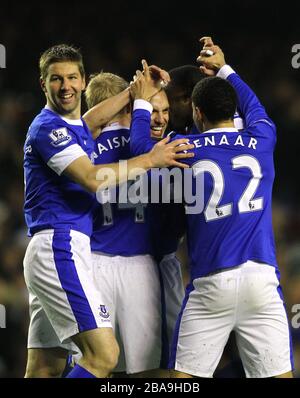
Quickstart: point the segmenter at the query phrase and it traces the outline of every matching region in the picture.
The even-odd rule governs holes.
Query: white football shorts
[[[115,372],[126,372],[130,374],[160,368],[163,347],[162,334],[162,314],[161,291],[158,267],[151,255],[140,255],[127,257],[121,256],[110,256],[92,251],[93,264],[97,288],[102,294],[109,311],[112,323],[120,349],[119,362]]]
[[[128,257],[120,256],[113,256],[92,252],[95,284],[105,300],[120,349],[119,363],[115,371],[131,374],[153,369],[158,369],[160,365],[162,348],[162,315],[161,294],[158,267],[151,255],[141,255]]]
[[[89,237],[82,233],[72,230],[44,230],[34,235],[27,248],[24,260],[24,272],[25,280],[29,293],[30,323],[28,337],[28,348],[42,348],[61,347],[74,352],[78,351],[70,338],[78,333],[101,327],[112,327],[108,313],[100,293],[96,289],[93,283],[92,263]]]
[[[162,291],[164,295],[162,302],[164,306],[165,317],[167,333],[167,339],[168,353],[165,354],[165,358],[169,358],[171,345],[177,319],[181,309],[182,304],[185,294],[181,269],[181,265],[175,254],[177,253],[172,253],[164,256],[159,265],[161,276],[161,281],[163,289]],[[166,360],[166,363],[163,363],[163,367],[167,368],[168,360]]]
[[[255,378],[272,377],[291,371],[293,367],[293,360],[288,322],[281,291],[275,268],[270,265],[249,261],[241,265],[206,277],[195,279],[187,291],[181,312],[177,322],[170,363],[171,368],[199,377],[212,377],[221,357],[231,331],[235,332],[237,345],[244,369],[247,377]]]

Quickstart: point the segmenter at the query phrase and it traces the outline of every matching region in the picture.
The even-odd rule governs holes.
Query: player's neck
[[[226,120],[221,122],[213,123],[212,123],[208,121],[207,120],[204,124],[203,122],[203,132],[213,129],[220,128],[226,128],[235,127],[234,124],[233,120],[229,119],[231,120]]]
[[[105,126],[106,127],[107,127],[113,124],[119,124],[120,126],[129,128],[131,123],[131,115],[127,113],[126,114],[118,115],[109,121]]]
[[[75,120],[79,120],[81,117],[81,110],[80,106],[75,109],[74,111],[70,112],[61,112],[57,109],[48,101],[47,100],[46,107],[54,112],[60,116],[64,117],[66,119]]]

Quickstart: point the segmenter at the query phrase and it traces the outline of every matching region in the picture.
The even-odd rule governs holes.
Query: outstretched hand
[[[184,159],[194,157],[194,153],[186,151],[193,149],[194,145],[189,143],[189,139],[178,139],[171,142],[169,135],[167,137],[159,141],[152,149],[149,154],[153,165],[152,167],[163,167],[176,166],[182,168],[186,168],[190,167],[185,163],[182,163],[177,160]]]
[[[150,65],[149,68],[150,73],[153,80],[161,81],[160,82],[162,88],[166,87],[168,83],[169,83],[171,79],[169,73],[165,70],[155,65]]]
[[[200,69],[205,75],[210,76],[215,76],[219,69],[226,64],[225,57],[224,59],[224,54],[220,47],[214,44],[212,38],[208,36],[204,36],[199,40],[202,45],[203,43],[203,48],[200,52],[200,54],[197,58],[197,62],[201,63]]]
[[[143,99],[149,101],[154,95],[160,91],[162,87],[161,88],[160,79],[153,79],[151,74],[150,68],[147,63],[146,60],[142,60],[143,71],[137,70],[130,85],[130,93],[133,99],[133,100],[138,99]]]

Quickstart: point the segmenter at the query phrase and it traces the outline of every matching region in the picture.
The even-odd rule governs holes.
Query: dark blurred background
[[[292,320],[292,306],[300,303],[300,200],[299,160],[300,106],[300,70],[292,67],[292,46],[300,41],[300,29],[298,21],[300,6],[292,2],[235,1],[217,2],[158,2],[112,1],[72,3],[52,1],[44,4],[11,2],[0,6],[0,43],[7,47],[6,69],[0,69],[0,301],[7,308],[7,329],[0,329],[0,377],[23,377],[26,358],[26,342],[28,322],[27,294],[22,275],[22,259],[28,242],[23,216],[23,176],[22,167],[23,151],[22,147],[28,126],[33,118],[45,104],[44,97],[39,86],[38,58],[43,51],[52,45],[64,42],[80,47],[84,56],[87,74],[102,70],[117,73],[130,80],[143,58],[168,70],[182,64],[194,64],[199,51],[198,38],[209,34],[225,52],[227,62],[233,66],[251,86],[263,102],[278,128],[278,139],[275,157],[277,179],[274,189],[274,226],[288,316]],[[296,376],[300,377],[300,328],[292,328],[296,371]],[[229,350],[226,358],[235,358],[234,351]]]

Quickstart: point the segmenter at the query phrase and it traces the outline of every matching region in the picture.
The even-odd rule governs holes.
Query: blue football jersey
[[[95,207],[93,233],[91,239],[91,243],[92,251],[114,255],[131,256],[135,255],[152,254],[152,246],[150,236],[149,216],[147,203],[131,203],[130,191],[134,192],[134,187],[135,181],[128,181],[115,189],[114,193],[118,203],[110,203],[102,199],[103,204],[98,203]],[[103,129],[101,133],[95,142],[95,164],[101,164],[111,163],[131,158],[130,147],[130,130],[116,123]],[[118,198],[121,189],[123,197],[128,200],[128,203],[119,203]],[[110,189],[110,198],[114,190]],[[138,113],[143,111],[137,110]]]
[[[192,168],[194,178],[202,174],[204,181],[204,210],[199,214],[188,214],[188,242],[192,279],[200,277],[225,268],[237,266],[249,260],[267,263],[277,268],[274,239],[272,227],[272,188],[275,174],[273,160],[273,153],[276,141],[276,130],[274,125],[267,115],[264,108],[250,88],[229,68],[227,79],[234,87],[238,96],[240,110],[245,122],[245,129],[240,132],[234,128],[223,128],[209,130],[202,134],[190,136],[190,143],[195,144],[195,157],[185,160]]]
[[[274,125],[267,115],[263,107],[253,92],[230,67],[226,66],[219,71],[235,88],[238,98],[238,108],[244,123],[245,129],[239,132],[236,128],[213,129],[201,134],[189,135],[190,142],[196,146],[193,150],[195,157],[184,160],[190,166],[194,176],[192,182],[194,194],[197,176],[203,176],[203,190],[196,195],[204,195],[204,203],[203,210],[197,214],[187,214],[188,224],[188,244],[192,279],[204,276],[222,269],[237,266],[249,260],[267,263],[277,268],[274,239],[272,227],[272,190],[274,175],[273,153],[276,141],[276,130]],[[131,145],[141,151],[143,147],[148,151],[151,144],[145,128],[137,130],[131,140]],[[183,135],[177,135],[171,139],[187,138]]]
[[[181,134],[188,135],[199,134],[200,132],[195,124],[194,123],[190,129],[186,129],[185,133],[175,130],[170,131],[167,135],[168,135],[171,137],[173,137],[178,134],[183,135]],[[237,109],[234,115],[234,126],[239,130],[245,129],[244,128],[244,123],[242,117],[241,117],[239,109]]]
[[[160,203],[152,203],[151,196],[149,196],[149,201],[150,203],[148,211],[150,222],[151,237],[154,257],[159,262],[164,255],[172,253],[176,251],[178,247],[179,241],[185,231],[186,224],[182,205],[171,200],[168,204]],[[134,110],[130,133],[131,138],[130,143],[130,149],[133,157],[149,152],[158,141],[150,138],[150,127],[151,113],[146,109]],[[161,195],[164,188],[163,180],[159,179],[160,188],[159,188]],[[151,184],[151,173],[147,173],[150,177],[149,181]],[[143,132],[145,132],[145,136],[143,136]]]
[[[92,231],[92,210],[96,196],[87,192],[80,186],[62,174],[65,169],[76,159],[85,155],[92,159],[94,148],[94,143],[89,130],[83,119],[73,120],[63,118],[48,108],[44,108],[41,112],[33,121],[28,131],[24,147],[24,164],[25,196],[24,213],[30,236],[39,231],[46,229],[73,229],[90,236]]]

